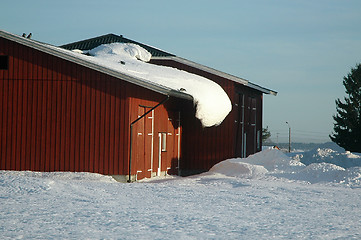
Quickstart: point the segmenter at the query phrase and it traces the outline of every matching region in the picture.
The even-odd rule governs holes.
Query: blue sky
[[[173,1],[159,0],[121,1],[67,0],[59,1],[37,0],[15,0],[3,2],[1,7],[0,28],[11,33],[19,34],[32,32],[34,39],[55,45],[59,45],[109,33],[121,34],[128,38],[154,46],[188,59],[249,80],[254,83],[278,91],[278,96],[264,96],[264,125],[269,127],[274,141],[286,142],[288,135],[287,121],[291,124],[293,141],[314,142],[326,142],[333,128],[332,115],[336,113],[335,99],[344,97],[342,79],[356,64],[361,62],[361,1],[320,0],[316,1],[300,0],[275,0],[231,1],[193,0]]]

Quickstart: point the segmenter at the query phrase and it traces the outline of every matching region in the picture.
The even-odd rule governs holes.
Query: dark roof
[[[138,45],[144,48],[151,53],[152,56],[157,57],[163,57],[176,56],[156,48],[137,42],[126,38],[121,35],[109,34],[101,36],[97,37],[63,45],[59,47],[70,50],[78,49],[81,50],[89,50],[99,46],[99,45],[113,43],[117,42],[122,43],[133,43]]]

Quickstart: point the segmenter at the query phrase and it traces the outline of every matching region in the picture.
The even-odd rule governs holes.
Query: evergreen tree
[[[343,102],[339,99],[336,100],[336,106],[337,114],[333,116],[334,122],[334,133],[330,136],[331,140],[340,146],[350,151],[355,152],[361,152],[361,64],[359,64],[354,68],[352,68],[350,73],[345,78],[344,76],[343,84],[346,90],[347,97],[345,97]]]
[[[269,130],[268,129],[268,125],[266,128],[262,128],[262,141],[263,143],[267,142],[267,141],[271,136],[271,134]]]

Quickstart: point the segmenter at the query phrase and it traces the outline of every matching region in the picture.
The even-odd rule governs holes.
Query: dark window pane
[[[8,56],[0,56],[0,70],[8,70]]]

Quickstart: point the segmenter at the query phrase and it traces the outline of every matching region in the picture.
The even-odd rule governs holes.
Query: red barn
[[[0,30],[0,170],[58,171],[92,172],[115,176],[117,180],[130,181],[159,175],[170,174],[187,175],[206,171],[215,164],[227,158],[244,157],[261,150],[262,116],[262,97],[264,93],[277,95],[274,91],[253,84],[248,81],[190,61],[152,47],[112,34],[102,36],[62,46],[56,47],[6,32]],[[232,110],[220,125],[204,128],[195,115],[195,108],[192,96],[184,92],[147,81],[115,70],[77,56],[70,49],[88,50],[100,45],[114,42],[138,44],[152,54],[150,64],[172,67],[205,77],[219,84],[228,95],[232,103]]]

